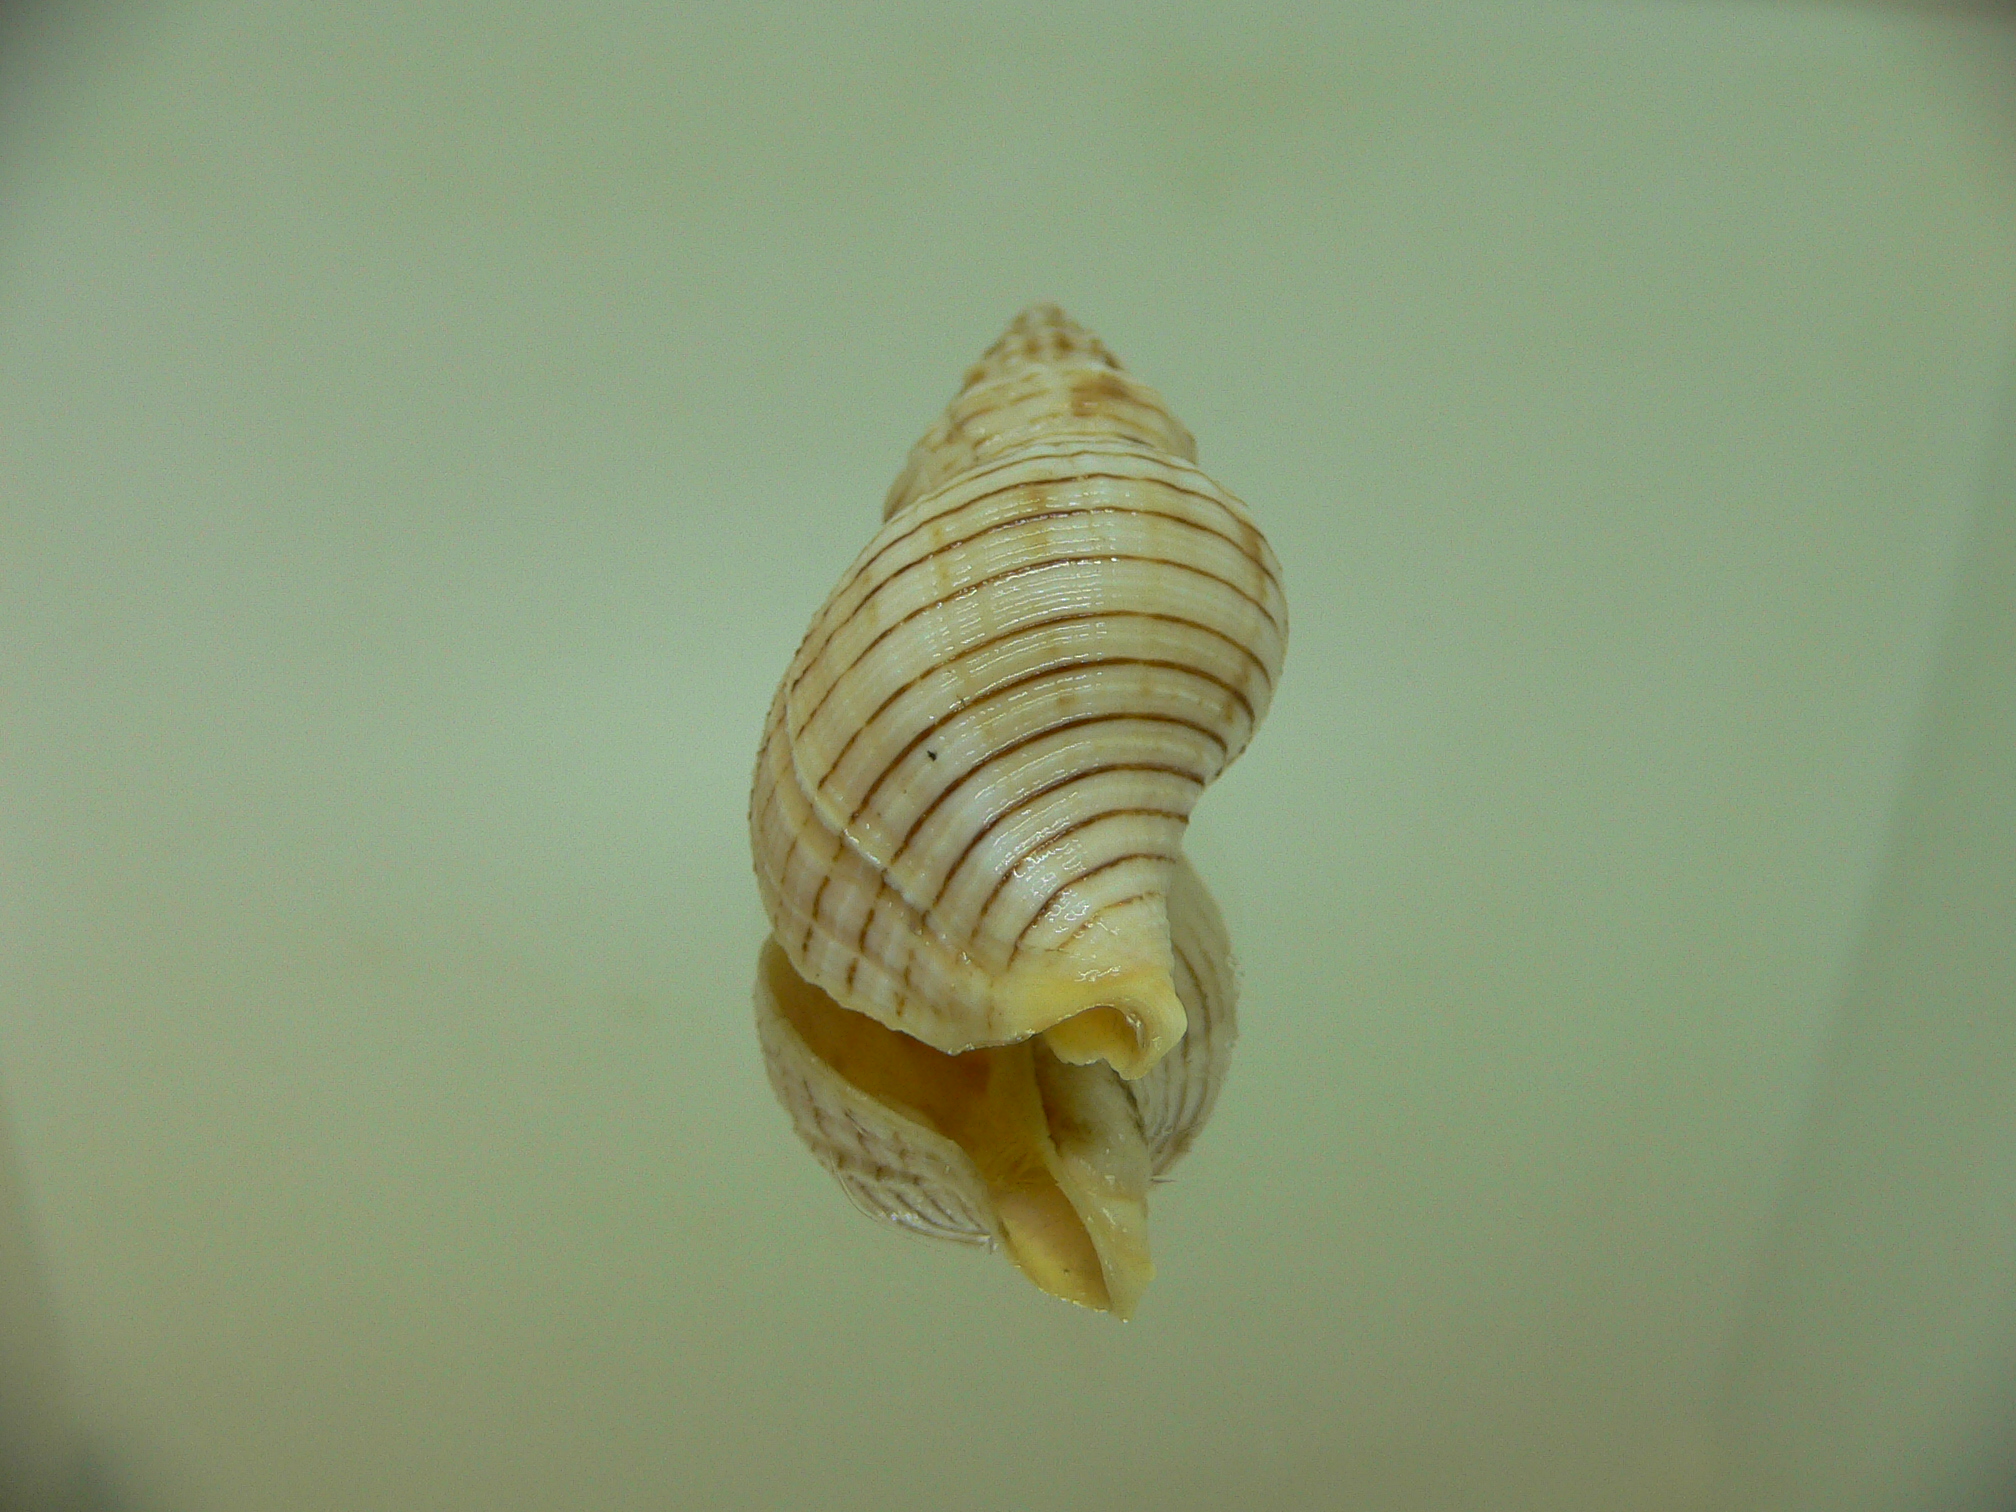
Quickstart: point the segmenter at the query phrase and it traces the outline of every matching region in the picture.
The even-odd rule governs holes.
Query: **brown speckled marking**
[[[1109,369],[1075,379],[1070,386],[1070,407],[1073,414],[1082,417],[1099,413],[1115,403],[1137,405],[1143,402],[1132,384],[1117,372]]]

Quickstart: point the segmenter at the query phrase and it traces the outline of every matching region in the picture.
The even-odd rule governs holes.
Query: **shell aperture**
[[[949,1056],[841,1006],[797,974],[774,937],[761,949],[755,994],[757,1028],[772,1089],[805,1145],[865,1213],[917,1234],[1002,1249],[1039,1288],[1081,1305],[1129,1317],[1153,1274],[1146,1231],[1148,1189],[1189,1149],[1213,1110],[1236,1039],[1236,974],[1222,920],[1187,860],[1178,860],[1169,905],[1178,988],[1189,1026],[1178,1045],[1141,1078],[1127,1082],[1106,1064],[1074,1065],[1058,1060],[1041,1037]]]

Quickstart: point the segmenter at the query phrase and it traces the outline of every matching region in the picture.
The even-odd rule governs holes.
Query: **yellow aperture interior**
[[[1057,1151],[1035,1072],[1036,1040],[949,1055],[836,1003],[828,994],[802,979],[773,941],[765,953],[765,970],[774,1003],[811,1052],[870,1099],[952,1140],[973,1161],[992,1198],[1011,1257],[1038,1286],[1060,1297],[1103,1311],[1111,1305],[1101,1263],[1086,1228],[1053,1174]]]

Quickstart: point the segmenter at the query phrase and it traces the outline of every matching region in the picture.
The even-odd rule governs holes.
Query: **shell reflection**
[[[1085,1304],[1127,1314],[1149,1276],[1144,1217],[1149,1180],[1178,1156],[1207,1114],[1232,1036],[1233,992],[1222,924],[1180,849],[1194,803],[1249,743],[1268,708],[1286,654],[1287,614],[1279,564],[1246,507],[1198,469],[1190,433],[1098,340],[1052,305],[1027,309],[969,372],[941,419],[917,442],[884,503],[883,523],[820,608],[775,692],[757,761],[748,816],[757,882],[774,933],[758,973],[758,1011],[772,1080],[807,1143],[869,1211],[922,1232],[1001,1245],[1040,1286]]]
[[[1221,916],[1188,861],[1178,860],[1168,901],[1175,988],[1189,1023],[1185,1036],[1140,1079],[1126,1081],[1107,1064],[1074,1065],[1059,1059],[1041,1037],[950,1055],[847,1009],[799,976],[773,938],[762,948],[755,993],[757,1027],[772,1088],[806,1146],[866,1213],[920,1234],[1003,1249],[1030,1280],[1055,1296],[1127,1317],[1153,1275],[1146,1230],[1148,1190],[1189,1148],[1209,1117],[1228,1067],[1236,1030],[1236,973]]]

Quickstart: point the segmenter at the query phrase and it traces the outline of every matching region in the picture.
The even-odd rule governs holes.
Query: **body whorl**
[[[1164,900],[1196,797],[1242,751],[1267,708],[1285,651],[1286,613],[1277,561],[1243,505],[1197,469],[1188,432],[1090,336],[1051,306],[1019,316],[915,449],[887,499],[884,522],[816,616],[773,701],[757,766],[750,818],[759,885],[779,944],[796,972],[840,1003],[949,1053],[1043,1034],[1065,1062],[1107,1061],[1128,1078],[1145,1073],[1184,1033]]]

